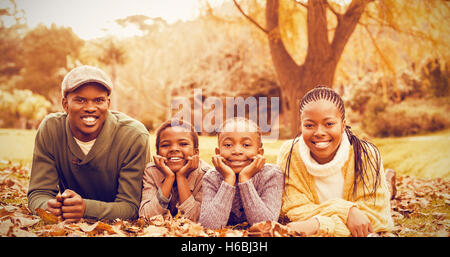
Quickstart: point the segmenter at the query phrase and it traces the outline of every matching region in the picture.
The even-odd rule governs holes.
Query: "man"
[[[126,219],[137,217],[140,201],[142,186],[142,176],[145,165],[150,159],[150,151],[148,142],[149,134],[143,124],[119,112],[109,110],[112,84],[108,76],[100,69],[90,66],[80,66],[70,71],[65,77],[62,83],[62,103],[65,113],[55,113],[47,115],[39,126],[36,137],[28,195],[28,207],[34,214],[36,208],[44,209],[71,222],[76,222],[83,218],[105,219],[112,220],[117,218]]]

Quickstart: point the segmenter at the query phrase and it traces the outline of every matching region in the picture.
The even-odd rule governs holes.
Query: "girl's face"
[[[198,154],[198,149],[194,147],[192,136],[190,131],[184,128],[180,127],[170,127],[163,130],[160,135],[160,141],[158,147],[158,154],[163,157],[167,158],[167,166],[174,172],[179,170],[186,164],[188,160],[187,158]]]
[[[327,100],[319,100],[308,103],[304,108],[301,117],[301,131],[305,142],[309,148],[311,155],[318,163],[323,164],[331,161],[334,157],[340,144],[343,133],[345,129],[345,120],[342,120],[342,115],[338,108],[331,102]]]

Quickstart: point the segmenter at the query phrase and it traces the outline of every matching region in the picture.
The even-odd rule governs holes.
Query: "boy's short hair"
[[[259,143],[261,148],[263,146],[262,139],[262,134],[261,130],[257,124],[255,122],[244,117],[234,117],[228,119],[223,122],[219,129],[217,133],[218,139],[220,135],[220,134],[224,132],[231,132],[236,130],[232,129],[234,130],[229,130],[227,129],[227,125],[233,123],[245,122],[247,126],[245,127],[245,131],[236,131],[239,132],[254,132],[258,134]]]
[[[169,128],[178,127],[183,128],[189,131],[190,131],[195,149],[198,149],[199,145],[199,141],[198,136],[194,129],[194,128],[190,123],[183,120],[175,119],[170,119],[161,124],[159,128],[157,129],[156,134],[156,150],[158,153],[158,148],[160,141],[160,135],[165,129]]]

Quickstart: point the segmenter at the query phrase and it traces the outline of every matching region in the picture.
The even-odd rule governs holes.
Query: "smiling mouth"
[[[233,167],[239,167],[246,166],[249,162],[249,160],[227,160],[227,162],[228,166]]]
[[[98,117],[90,116],[85,116],[81,118],[83,122],[86,126],[93,126],[97,123]]]
[[[176,164],[177,163],[184,162],[184,158],[180,157],[167,157],[168,162]]]
[[[312,142],[315,146],[316,148],[320,149],[324,149],[328,147],[331,143],[331,140],[327,141],[323,141],[317,142],[312,141]]]

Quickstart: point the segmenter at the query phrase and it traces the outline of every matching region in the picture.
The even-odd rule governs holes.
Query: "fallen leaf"
[[[165,235],[168,231],[168,229],[164,227],[160,227],[152,225],[149,225],[149,226],[145,228],[142,235],[139,236],[156,237],[161,237]]]
[[[50,224],[54,224],[58,223],[62,221],[61,217],[58,217],[51,213],[44,210],[40,208],[37,208],[36,211],[39,216],[45,223]]]

